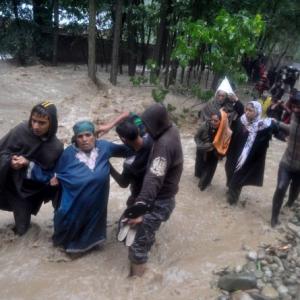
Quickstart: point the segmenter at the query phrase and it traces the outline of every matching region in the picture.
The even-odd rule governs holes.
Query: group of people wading
[[[155,235],[162,222],[167,221],[175,206],[175,197],[183,167],[183,157],[179,132],[169,119],[167,111],[163,105],[155,104],[146,109],[140,117],[130,114],[124,114],[111,123],[96,128],[91,121],[79,121],[73,127],[74,135],[70,146],[65,149],[56,136],[57,124],[57,116],[55,104],[45,101],[33,107],[28,121],[21,123],[4,136],[0,141],[0,206],[2,210],[12,211],[15,219],[15,232],[19,235],[25,234],[30,226],[31,214],[37,214],[43,202],[53,200],[54,212],[54,224],[53,245],[64,249],[71,256],[77,256],[103,244],[106,238],[107,205],[109,196],[110,180],[110,170],[122,187],[131,185],[131,194],[127,202],[127,208],[121,218],[118,238],[122,240],[126,237],[126,244],[129,248],[130,274],[140,276],[145,272],[149,252],[155,240]],[[123,144],[116,144],[102,139],[98,140],[96,136],[110,129],[118,123],[117,131]],[[121,175],[110,165],[109,160],[112,156],[125,157],[124,169]]]
[[[289,98],[292,113],[290,125],[272,118],[262,118],[262,107],[260,102],[254,100],[245,104],[245,110],[233,90],[226,77],[217,90],[214,99],[204,106],[199,115],[201,122],[199,129],[195,136],[196,148],[195,176],[199,178],[199,187],[202,192],[212,181],[219,159],[226,156],[225,169],[228,189],[226,197],[229,204],[237,205],[243,186],[262,186],[263,182],[266,154],[272,134],[276,135],[281,129],[288,135],[287,146],[279,165],[277,185],[273,198],[271,226],[275,227],[279,222],[279,216],[286,191],[290,185],[288,201],[286,205],[291,207],[298,196],[300,191],[300,92],[294,89]]]
[[[107,205],[109,198],[110,174],[122,188],[130,187],[130,195],[126,202],[126,208],[119,220],[118,241],[124,241],[129,250],[130,275],[142,276],[145,271],[150,249],[155,241],[155,235],[161,224],[168,220],[175,206],[175,198],[183,168],[183,155],[178,129],[171,121],[165,107],[161,104],[153,104],[140,115],[124,112],[109,123],[95,127],[91,121],[79,121],[73,127],[74,134],[66,150],[56,136],[58,124],[56,107],[53,103],[46,101],[33,106],[28,122],[23,122],[8,132],[0,141],[0,209],[13,212],[15,223],[15,234],[24,235],[30,227],[31,215],[36,215],[43,203],[52,200],[54,211],[54,222],[53,245],[64,249],[69,254],[73,256],[84,253],[103,244],[106,238]],[[226,77],[217,90],[214,99],[207,103],[199,114],[201,124],[195,137],[196,149],[195,176],[199,177],[199,187],[202,192],[211,184],[219,160],[226,156],[227,200],[231,205],[237,204],[243,186],[250,185],[262,186],[266,154],[272,134],[280,129],[286,131],[289,135],[287,147],[279,166],[277,187],[273,199],[272,217],[271,226],[277,225],[280,211],[287,188],[290,183],[290,193],[287,205],[291,206],[299,194],[300,172],[300,92],[296,91],[291,98],[292,120],[289,126],[269,118],[261,119],[262,108],[258,101],[250,101],[245,106],[239,101]],[[115,127],[122,143],[117,144],[103,139],[96,139]],[[120,174],[108,160],[112,157],[124,157],[123,169]]]

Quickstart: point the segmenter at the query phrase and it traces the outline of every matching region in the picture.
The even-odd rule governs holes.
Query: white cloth
[[[252,104],[256,112],[256,115],[254,119],[250,123],[248,120],[245,114],[242,115],[240,119],[242,123],[245,127],[249,133],[245,144],[241,154],[238,159],[235,171],[238,171],[244,164],[251,150],[255,140],[257,133],[257,132],[269,127],[270,126],[272,121],[271,118],[261,119],[262,109],[261,105],[259,102],[255,101],[251,101],[246,104]]]
[[[76,158],[81,162],[85,164],[91,171],[95,171],[94,170],[96,164],[96,160],[98,156],[98,150],[97,148],[93,148],[93,150],[88,154],[82,151],[80,151],[76,154]]]
[[[227,93],[227,94],[231,94],[235,95],[235,94],[231,86],[229,81],[226,76],[225,77],[218,87],[216,91],[216,93],[219,91],[223,91]]]

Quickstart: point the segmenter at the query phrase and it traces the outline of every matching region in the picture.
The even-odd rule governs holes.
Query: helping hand
[[[29,160],[22,156],[14,155],[13,155],[11,159],[11,166],[14,170],[18,170],[24,167],[27,167],[29,164]]]

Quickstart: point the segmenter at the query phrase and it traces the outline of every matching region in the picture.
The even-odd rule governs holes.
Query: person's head
[[[128,121],[130,120],[126,120],[122,122],[116,127],[116,131],[123,143],[129,145],[129,146],[133,146],[134,142],[138,139],[139,135],[139,130],[137,126],[132,122]]]
[[[251,101],[247,103],[245,109],[245,115],[248,121],[248,122],[252,122],[255,120],[259,119],[261,115],[262,110],[261,105],[259,102],[255,101]]]
[[[73,139],[75,143],[75,144],[81,151],[86,152],[90,152],[95,146],[96,137],[95,136],[95,129],[94,124],[90,121],[78,121],[73,127],[74,136]]]
[[[222,103],[224,102],[227,96],[227,93],[226,92],[222,90],[218,90],[216,93],[216,97],[215,95],[216,100],[220,101]]]
[[[143,113],[141,117],[142,120],[145,125],[147,131],[154,140],[158,139],[166,130],[172,126],[172,124],[169,117],[168,112],[164,105],[160,103],[155,103],[148,107]]]
[[[48,101],[44,101],[34,106],[32,109],[29,120],[29,126],[32,130],[33,134],[39,137],[51,137],[55,135],[57,131],[57,125],[58,127],[57,118],[57,112],[56,108],[54,104]]]
[[[300,116],[300,91],[294,91],[294,92],[290,99],[291,106],[291,110],[298,116]]]
[[[214,129],[218,129],[221,121],[221,114],[218,110],[218,112],[213,112],[210,117],[210,120],[209,121],[211,125]]]

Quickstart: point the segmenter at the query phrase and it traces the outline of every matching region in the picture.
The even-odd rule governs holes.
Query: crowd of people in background
[[[227,78],[223,80],[216,92],[214,99],[205,105],[199,113],[200,126],[195,136],[196,148],[195,176],[199,178],[199,187],[202,192],[212,181],[219,159],[226,155],[225,165],[227,192],[226,196],[229,204],[234,206],[238,202],[243,186],[262,186],[263,184],[266,155],[272,136],[283,141],[287,141],[287,147],[279,165],[277,186],[273,198],[271,222],[271,226],[274,227],[279,224],[279,215],[286,191],[290,185],[287,206],[291,207],[299,195],[300,189],[300,169],[299,165],[300,137],[300,92],[294,86],[296,81],[292,80],[288,90],[289,96],[286,102],[280,99],[284,94],[284,90],[277,90],[281,88],[276,79],[270,93],[268,93],[267,72],[262,70],[262,80],[257,84],[258,97],[247,103],[244,108],[232,88]],[[222,139],[218,132],[221,128],[220,124],[224,118],[228,120],[226,130],[227,134],[226,147],[223,147],[223,152],[218,151],[217,146]],[[288,74],[285,68],[282,74]]]

